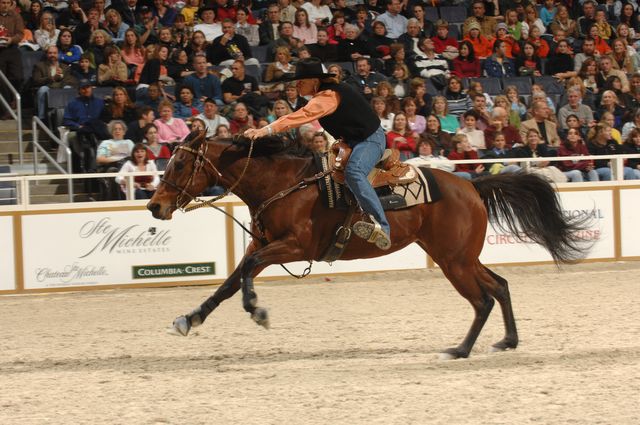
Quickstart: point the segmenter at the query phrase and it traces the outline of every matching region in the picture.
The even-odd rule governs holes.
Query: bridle
[[[205,173],[207,172],[207,165],[212,169],[216,178],[214,185],[217,185],[222,174],[216,167],[207,157],[208,144],[204,141],[197,150],[189,147],[181,145],[176,148],[176,150],[182,150],[191,154],[194,156],[194,161],[191,174],[185,185],[180,187],[162,177],[161,181],[179,192],[178,196],[176,198],[176,207],[182,211],[191,201],[197,199],[197,195],[191,194],[188,190],[191,186],[196,175],[204,169]]]

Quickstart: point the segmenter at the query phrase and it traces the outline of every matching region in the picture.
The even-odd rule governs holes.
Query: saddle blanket
[[[407,208],[418,204],[438,202],[442,196],[435,178],[432,173],[431,169],[424,167],[415,167],[418,171],[419,179],[409,184],[402,184],[394,186],[388,186],[380,187],[375,189],[383,206],[384,210],[393,210]],[[351,197],[346,194],[349,189],[344,185],[337,183],[330,174],[317,181],[323,202],[327,208],[346,209],[348,208]],[[320,155],[314,154],[315,163],[319,171],[325,171],[329,168],[327,155]]]

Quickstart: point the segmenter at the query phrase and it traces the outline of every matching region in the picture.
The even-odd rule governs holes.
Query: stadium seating
[[[506,86],[512,85],[516,86],[519,94],[524,95],[530,95],[532,91],[531,90],[532,83],[530,77],[511,77],[509,78],[503,78],[502,81],[503,87],[508,87]]]
[[[0,205],[15,205],[17,202],[17,196],[16,183],[14,182],[0,181]],[[0,167],[0,177],[4,174],[10,173],[10,167],[4,165]]]
[[[434,22],[438,20],[439,19],[439,15],[438,8],[434,7],[426,7],[424,8],[425,14],[425,19],[429,21]]]
[[[461,6],[444,6],[440,8],[440,17],[450,23],[462,23],[466,20],[467,16],[467,11],[465,7]]]
[[[468,82],[476,81],[480,82],[485,92],[491,96],[502,94],[503,90],[501,82],[499,78],[489,77],[483,78],[470,78]]]

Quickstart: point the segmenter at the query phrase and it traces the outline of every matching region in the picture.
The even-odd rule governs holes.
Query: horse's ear
[[[185,145],[189,145],[190,147],[197,150],[205,139],[206,131],[194,130],[185,138],[183,142]]]

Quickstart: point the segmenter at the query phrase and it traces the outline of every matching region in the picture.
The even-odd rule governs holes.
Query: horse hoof
[[[267,310],[264,308],[259,307],[254,310],[254,311],[251,316],[251,317],[258,325],[262,326],[266,329],[270,329],[270,324]]]
[[[438,355],[439,360],[444,361],[454,360],[458,358],[456,355],[450,353],[444,352],[443,353],[439,353],[439,357]]]
[[[469,355],[462,352],[457,348],[449,348],[442,352],[439,356],[440,360],[452,360],[462,358],[467,358],[468,356]]]
[[[168,333],[175,336],[187,336],[191,327],[188,319],[184,316],[179,316],[181,317],[176,318],[173,323],[171,328],[167,329]]]

